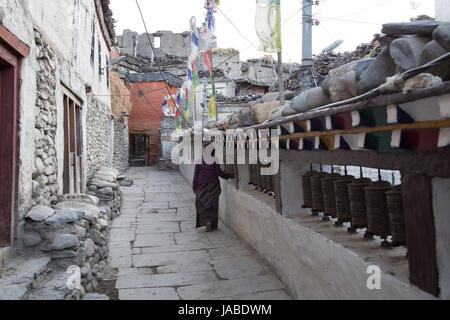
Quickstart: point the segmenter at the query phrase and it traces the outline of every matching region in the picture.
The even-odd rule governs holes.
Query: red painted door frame
[[[0,233],[0,247],[9,246],[17,235],[18,207],[18,186],[20,142],[19,135],[20,105],[19,101],[21,66],[22,59],[27,57],[29,53],[29,48],[9,31],[1,25],[0,26],[0,108],[0,191]]]

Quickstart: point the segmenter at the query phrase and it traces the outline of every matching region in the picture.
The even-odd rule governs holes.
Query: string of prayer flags
[[[179,136],[181,133],[182,126],[181,121],[181,114],[179,108],[179,107],[181,103],[181,96],[182,95],[178,94],[177,99],[177,104],[175,120],[176,131]]]
[[[269,53],[277,53],[282,51],[281,17],[281,13],[280,0],[256,0],[256,20],[255,18],[256,31],[260,41],[260,50]]]

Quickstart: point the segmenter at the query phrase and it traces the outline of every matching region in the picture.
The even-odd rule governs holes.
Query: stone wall
[[[173,148],[176,147],[177,143],[176,141],[172,141],[172,136],[174,133],[176,129],[175,121],[174,117],[164,117],[162,120],[160,131],[161,139],[161,154],[163,159],[169,160],[171,159],[172,151]]]
[[[126,171],[129,167],[129,137],[128,120],[124,119],[123,121],[115,121],[114,131],[114,144],[113,167],[118,171],[122,172]]]
[[[144,33],[140,35],[137,33],[130,30],[124,30],[123,35],[117,37],[122,54],[134,55],[135,52],[139,56],[149,58],[153,58],[153,53],[149,41],[149,37],[152,42],[155,43],[155,37],[160,37],[160,47],[155,47],[157,58],[162,58],[166,56],[188,57],[190,54],[190,46],[191,38],[189,32],[179,33],[174,33],[170,31],[158,31],[157,33],[149,34]]]
[[[450,179],[438,178],[434,178],[432,182],[433,194],[433,202],[436,236],[436,243],[437,265],[439,273],[439,285],[442,299],[449,300],[450,298],[450,236],[448,231],[448,227],[450,224],[450,215],[448,214],[449,210],[450,202],[449,196],[450,192]]]
[[[107,65],[108,49],[98,22],[94,1],[88,0],[69,1],[65,0],[49,0],[33,1],[9,0],[1,2],[0,7],[5,13],[1,20],[3,26],[30,47],[30,55],[22,61],[21,68],[20,108],[20,164],[18,205],[19,217],[23,217],[35,204],[46,204],[55,201],[55,197],[63,191],[64,145],[64,122],[63,87],[69,89],[83,104],[82,116],[83,154],[86,155],[86,110],[89,106],[88,91],[96,95],[97,99],[106,105],[110,105],[110,91],[105,72],[101,74],[98,70]],[[93,34],[95,38],[95,48],[94,62],[90,57]],[[100,50],[102,59],[97,58]]]
[[[32,178],[33,178],[33,194],[32,205],[43,204],[47,204],[56,200],[59,188],[57,178],[58,164],[56,156],[56,142],[57,112],[55,91],[56,89],[56,66],[57,60],[53,50],[38,31],[35,29],[36,58],[38,62],[39,68],[36,74],[37,91],[35,109],[34,107],[35,125],[35,160]]]
[[[87,180],[91,179],[95,172],[103,166],[107,166],[108,164],[110,139],[110,133],[111,111],[110,106],[102,103],[91,95],[88,98],[86,120],[86,137],[87,141],[86,164],[86,168]]]
[[[369,250],[367,244],[362,245],[358,234],[353,240],[352,235],[347,235],[345,230],[340,230],[342,234],[325,226],[323,222],[313,222],[314,218],[306,215],[295,218],[286,218],[277,213],[275,209],[275,201],[258,191],[237,190],[232,183],[226,182],[222,184],[223,190],[220,206],[220,213],[221,219],[251,245],[275,268],[295,299],[305,300],[314,299],[325,300],[366,299],[370,300],[399,299],[433,299],[432,296],[409,284],[407,276],[401,275],[391,276],[391,259],[386,253],[384,258],[379,252],[379,245],[374,243]],[[369,290],[366,285],[368,277],[367,271],[369,266],[374,264],[381,267],[381,290]]]
[[[235,185],[235,181],[222,182],[222,193],[220,201],[220,219],[260,253],[276,270],[281,279],[287,286],[294,299],[307,300],[314,299],[325,300],[366,299],[370,300],[401,299],[434,299],[434,297],[409,284],[408,277],[405,273],[406,263],[406,250],[401,251],[383,252],[378,243],[361,241],[361,235],[348,235],[345,230],[330,227],[307,214],[299,214],[301,205],[296,205],[297,213],[295,217],[282,216],[276,211],[274,199],[258,191],[248,190],[248,174],[246,175],[247,166],[239,166],[239,191]],[[301,198],[300,177],[309,167],[300,168],[297,164],[288,164],[281,162],[282,181],[290,183],[290,187],[285,185],[282,191],[288,197],[287,190],[294,196]],[[381,267],[381,290],[367,290],[367,267],[375,264]],[[180,171],[188,183],[193,183],[194,165],[180,165]],[[394,265],[393,261],[404,260]]]
[[[25,257],[39,253],[47,258],[45,265],[46,272],[42,279],[32,285],[26,285],[26,282],[18,282],[14,276],[2,278],[2,285],[16,288],[15,292],[21,293],[14,299],[47,300],[79,300],[87,294],[97,291],[99,284],[104,278],[104,272],[107,267],[107,259],[109,252],[108,245],[110,229],[110,222],[119,215],[122,200],[120,188],[117,180],[119,172],[113,169],[103,167],[94,174],[94,178],[90,181],[88,194],[59,196],[54,206],[35,206],[26,216],[22,241],[18,244]],[[67,286],[67,270],[71,267],[79,268],[81,272],[81,288],[71,290]]]

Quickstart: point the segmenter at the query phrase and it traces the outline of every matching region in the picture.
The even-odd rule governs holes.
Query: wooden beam
[[[264,124],[254,126],[247,128],[256,130],[278,125],[292,121],[305,121],[317,118],[336,115],[344,113],[365,110],[378,107],[386,107],[390,105],[398,105],[435,96],[439,96],[450,93],[450,80],[438,86],[422,89],[417,89],[411,90],[408,94],[398,93],[383,95],[367,100],[356,103],[346,105],[339,107],[330,107],[326,106],[303,113],[283,118]]]
[[[70,193],[70,119],[69,98],[67,95],[63,95],[64,117],[64,167],[63,180],[64,182],[63,193],[66,194]]]
[[[397,124],[374,127],[363,127],[346,130],[318,131],[311,131],[303,133],[299,133],[288,135],[281,136],[276,139],[282,140],[303,139],[307,138],[326,137],[330,137],[340,135],[355,135],[365,133],[365,134],[386,132],[399,130],[403,131],[408,130],[420,130],[437,129],[450,127],[450,119],[445,119],[447,120],[418,122],[403,124]],[[269,138],[260,140],[262,139],[255,140],[255,142],[258,142],[270,140],[273,138]],[[237,141],[236,143],[243,142],[241,141]],[[250,141],[254,141],[251,138]]]
[[[2,25],[0,23],[0,42],[2,42],[10,48],[15,54],[20,56],[24,58],[28,57],[28,56],[30,52],[30,47],[23,42],[7,29]]]
[[[425,291],[439,297],[439,277],[436,256],[436,236],[433,211],[431,177],[404,172],[402,176],[403,190],[403,203],[407,233],[408,254],[410,277],[410,282]]]
[[[442,150],[442,152],[426,153],[412,152],[406,151],[402,153],[385,153],[370,151],[344,151],[340,150],[332,151],[308,151],[306,150],[298,152],[280,150],[280,159],[288,161],[297,161],[300,163],[312,163],[328,165],[352,166],[359,166],[371,168],[379,168],[385,170],[403,170],[411,173],[420,174],[427,174],[428,176],[445,178],[450,177],[450,150]]]
[[[392,131],[401,130],[413,130],[434,129],[441,128],[450,127],[450,119],[439,121],[434,121],[418,122],[406,124],[398,124],[382,126],[374,127],[368,127],[356,128],[349,130],[335,130],[329,131],[313,132],[299,133],[290,135],[282,136],[278,139],[283,140],[301,138],[324,137],[328,137],[338,135],[354,134],[367,133],[375,133]]]

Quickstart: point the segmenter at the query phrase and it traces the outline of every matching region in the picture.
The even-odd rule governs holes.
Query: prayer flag
[[[256,0],[257,9],[256,10],[256,17],[255,21],[256,29],[260,42],[260,50],[269,53],[277,53],[282,51],[281,21],[281,15],[280,0]]]
[[[215,95],[211,96],[210,101],[208,105],[208,116],[210,120],[216,120],[217,118],[217,117],[216,98]]]
[[[184,110],[185,117],[188,121],[189,117],[189,88],[186,88],[186,102]]]
[[[210,73],[211,74],[213,73],[212,58],[212,51],[210,50],[204,53],[204,62],[206,66]]]

